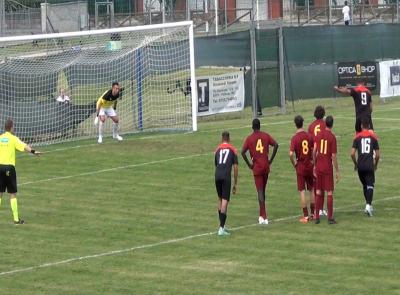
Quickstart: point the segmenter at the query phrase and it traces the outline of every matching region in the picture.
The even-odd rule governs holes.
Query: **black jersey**
[[[371,93],[368,88],[367,88],[363,86],[358,86],[352,89],[351,90],[351,95],[353,98],[355,107],[356,117],[369,116],[371,113],[371,109],[370,107],[372,99],[371,97]]]
[[[377,137],[372,130],[364,130],[357,134],[354,139],[353,144],[353,148],[357,150],[357,156],[358,154],[357,162],[357,166],[359,171],[374,171],[374,151],[379,150],[379,146]]]
[[[236,149],[231,144],[227,143],[223,143],[221,144],[220,144],[215,152],[215,168],[216,166],[215,174],[215,178],[216,180],[227,179],[231,180],[231,173],[232,167],[234,164],[238,164],[238,160],[237,153]]]

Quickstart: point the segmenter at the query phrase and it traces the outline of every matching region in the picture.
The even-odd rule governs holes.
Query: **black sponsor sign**
[[[197,79],[198,99],[198,112],[208,112],[209,110],[209,99],[210,95],[209,93],[210,89],[209,85],[209,79],[199,79],[198,81]]]
[[[400,66],[390,66],[390,85],[392,86],[396,86],[400,85]]]
[[[364,82],[365,86],[372,89],[376,88],[377,80],[377,62],[341,62],[337,64],[338,86],[347,87],[355,87],[360,81]]]

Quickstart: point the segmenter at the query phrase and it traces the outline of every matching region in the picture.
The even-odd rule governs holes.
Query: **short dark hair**
[[[116,81],[112,83],[112,87],[113,87],[117,85],[119,86],[119,83]]]
[[[297,128],[302,128],[303,126],[304,119],[303,118],[301,115],[297,115],[296,117],[295,115],[294,122]]]
[[[255,130],[260,130],[260,125],[261,127],[260,120],[258,118],[254,118],[256,119],[253,119],[252,124],[252,129]]]
[[[348,4],[347,0],[346,2],[345,0],[344,5],[347,6]]]
[[[326,126],[328,128],[332,128],[334,120],[332,116],[327,116],[325,120]]]
[[[5,123],[5,131],[11,131],[11,130],[13,127],[13,123],[12,119],[7,119]]]
[[[367,129],[369,129],[370,125],[370,120],[368,116],[363,116],[361,119],[361,124],[362,128]]]
[[[323,106],[320,105],[316,107],[314,113],[314,117],[317,119],[323,119],[325,115],[325,110]]]
[[[228,131],[223,131],[222,134],[222,139],[226,141],[229,141],[230,139],[230,135]]]

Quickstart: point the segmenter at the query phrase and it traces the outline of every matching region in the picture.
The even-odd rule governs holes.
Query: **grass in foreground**
[[[327,113],[335,116],[334,131],[338,138],[340,167],[342,179],[334,193],[337,225],[328,226],[324,219],[319,226],[312,224],[303,225],[298,222],[300,211],[294,173],[288,159],[288,143],[295,130],[292,120],[295,113],[277,116],[266,116],[261,119],[263,129],[275,137],[281,146],[272,168],[268,185],[268,204],[271,223],[267,228],[256,225],[258,212],[254,185],[250,170],[240,161],[238,194],[232,198],[228,214],[228,226],[234,229],[230,237],[221,238],[209,233],[217,230],[216,197],[214,185],[213,151],[219,142],[221,130],[230,130],[234,145],[240,149],[245,136],[251,132],[251,117],[247,111],[237,118],[220,121],[211,120],[199,123],[199,132],[191,134],[137,135],[129,137],[120,144],[106,137],[104,145],[93,144],[95,140],[55,145],[45,148],[46,153],[39,160],[26,154],[19,155],[17,163],[20,214],[28,223],[17,227],[12,224],[8,198],[4,199],[0,208],[1,245],[0,284],[1,294],[269,294],[400,294],[398,283],[400,239],[398,232],[400,203],[398,178],[400,159],[398,155],[399,138],[398,113],[400,102],[394,101],[376,106],[373,116],[380,143],[383,158],[377,173],[375,200],[375,217],[368,218],[362,214],[364,203],[360,184],[349,157],[354,125],[354,111],[351,99],[302,101],[295,109],[304,116],[307,124],[311,121],[314,106],[319,102],[327,106]],[[110,255],[88,257],[80,260],[75,259],[56,265],[50,264],[70,259],[103,253]],[[3,272],[33,267],[23,272],[8,274]],[[110,252],[131,248],[135,250],[118,253]]]

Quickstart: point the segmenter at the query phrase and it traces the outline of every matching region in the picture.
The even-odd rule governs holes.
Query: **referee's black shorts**
[[[217,193],[219,198],[224,199],[228,201],[230,200],[231,184],[231,179],[216,179],[215,182]]]
[[[13,194],[17,193],[17,186],[16,171],[14,166],[12,165],[0,165],[0,193],[4,193],[7,188],[7,193]]]
[[[358,170],[358,171],[359,178],[364,187],[365,186],[374,186],[375,180],[374,170]]]

